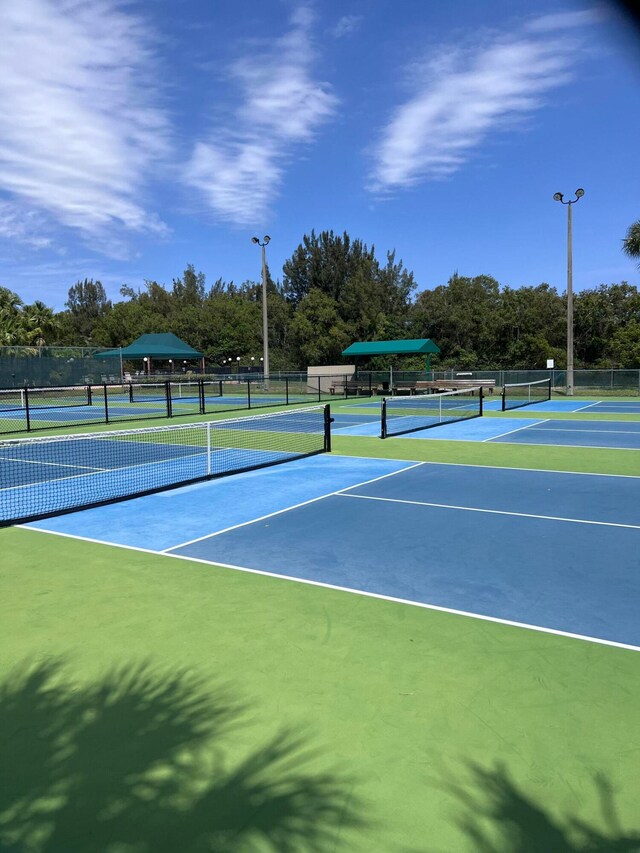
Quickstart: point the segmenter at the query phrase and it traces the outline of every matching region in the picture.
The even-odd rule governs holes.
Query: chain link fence
[[[471,380],[493,380],[498,388],[506,384],[531,382],[544,379],[551,379],[553,392],[560,394],[566,393],[566,371],[545,369],[535,370],[484,370],[468,371],[452,369],[444,371],[357,371],[360,378],[370,378],[373,385],[385,385],[389,387],[398,383],[409,383],[417,381],[466,379]],[[640,369],[590,369],[588,370],[574,370],[574,384],[575,394],[600,394],[610,396],[640,396]]]

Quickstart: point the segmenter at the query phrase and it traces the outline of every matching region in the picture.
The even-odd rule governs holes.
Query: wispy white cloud
[[[332,35],[336,38],[341,38],[350,34],[359,28],[362,21],[362,16],[356,15],[346,15],[341,17],[331,31]]]
[[[229,81],[240,88],[241,96],[228,124],[212,128],[210,139],[198,141],[184,173],[185,182],[199,191],[219,218],[238,225],[256,223],[262,220],[282,181],[285,165],[293,155],[296,146],[312,141],[317,130],[335,111],[337,100],[328,85],[312,78],[311,70],[314,54],[310,33],[312,17],[308,9],[303,6],[294,13],[290,30],[271,45],[258,50],[253,45],[250,53],[234,62],[229,70]]]
[[[21,243],[32,248],[40,249],[51,247],[53,241],[51,237],[45,236],[47,227],[43,217],[36,211],[26,211],[16,205],[6,202],[0,204],[0,237]]]
[[[567,12],[554,13],[538,17],[529,22],[525,29],[530,32],[535,33],[543,33],[564,30],[572,30],[578,27],[589,26],[600,23],[606,18],[607,14],[606,10],[601,7],[593,7],[593,8]]]
[[[447,178],[473,157],[474,152],[491,133],[504,130],[542,106],[548,93],[571,79],[573,65],[580,56],[580,42],[575,30],[594,21],[594,14],[575,13],[542,17],[530,22],[520,34],[495,34],[470,47],[456,48],[448,46],[412,70],[412,96],[396,110],[372,150],[374,163],[369,187],[376,192],[386,192],[413,185],[425,180]]]
[[[0,3],[0,114],[0,189],[21,212],[23,224],[27,215],[43,213],[50,222],[72,228],[91,238],[94,247],[111,253],[127,231],[144,232],[165,230],[161,220],[140,202],[145,179],[167,150],[169,133],[165,117],[153,102],[149,82],[154,60],[146,26],[115,0],[24,0]],[[5,217],[4,233],[11,227],[11,217]],[[32,232],[23,231],[28,241],[33,239]],[[13,235],[20,239],[19,227]]]

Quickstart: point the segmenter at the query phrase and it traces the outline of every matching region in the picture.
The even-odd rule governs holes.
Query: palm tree
[[[630,226],[626,235],[623,241],[623,251],[631,258],[636,259],[640,259],[640,220],[638,220]],[[637,266],[640,268],[640,261]]]
[[[49,338],[57,332],[57,323],[53,310],[37,299],[32,305],[25,306],[23,310],[25,333],[28,339],[29,343],[34,343],[39,347],[43,347]]]
[[[10,346],[22,343],[22,321],[21,312],[22,302],[18,295],[4,287],[0,287],[0,345],[5,346]]]
[[[23,331],[20,316],[17,312],[15,314],[7,310],[0,306],[0,346],[12,346],[21,344]]]

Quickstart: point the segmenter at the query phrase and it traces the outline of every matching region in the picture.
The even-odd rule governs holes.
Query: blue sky
[[[625,280],[640,285],[639,269],[620,250],[627,227],[639,218],[640,44],[632,25],[611,5],[507,0],[428,2],[424,0],[325,0],[321,2],[201,0],[21,0],[0,5],[0,285],[62,309],[68,289],[79,278],[101,279],[113,299],[123,283],[139,288],[147,278],[168,284],[191,263],[213,280],[260,280],[260,255],[250,236],[269,234],[268,263],[275,278],[306,232],[334,229],[375,245],[379,258],[392,248],[414,274],[420,290],[444,283],[456,269],[462,275],[490,274],[511,288],[548,282],[563,291],[566,279],[566,210],[551,197],[583,186],[587,194],[574,209],[574,289]]]

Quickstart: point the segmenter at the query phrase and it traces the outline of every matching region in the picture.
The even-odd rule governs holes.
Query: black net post
[[[250,380],[247,380],[247,399],[248,403],[247,408],[251,410],[251,395],[250,384]]]
[[[505,392],[506,390],[504,386],[503,387],[501,397],[501,410],[503,413],[506,409],[506,399]]]
[[[321,386],[321,379],[322,378],[318,377],[318,402],[321,402],[322,397]]]
[[[204,380],[200,379],[198,384],[199,398],[199,408],[200,414],[205,414],[205,395]]]
[[[288,377],[285,377],[285,404],[288,405],[289,403],[289,382]]]
[[[24,391],[25,412],[26,422],[26,426],[27,432],[31,430],[30,418],[29,397],[29,392],[28,387],[25,386]]]
[[[171,385],[170,381],[165,381],[165,393],[167,416],[172,418],[172,406]]]
[[[133,403],[134,401],[133,384],[131,381],[129,384],[129,403]]]
[[[91,406],[93,401],[92,396],[92,387],[89,383],[89,385],[87,385],[87,404]]]
[[[104,413],[105,413],[105,423],[109,423],[108,400],[108,392],[107,385],[105,382],[103,385]]]
[[[331,423],[333,422],[330,411],[330,405],[326,404],[324,408],[324,452],[331,452]]]
[[[383,398],[381,408],[381,439],[385,439],[387,436],[387,412],[386,399]]]
[[[479,388],[479,416],[483,416],[483,411],[484,395],[483,388],[481,385]]]

